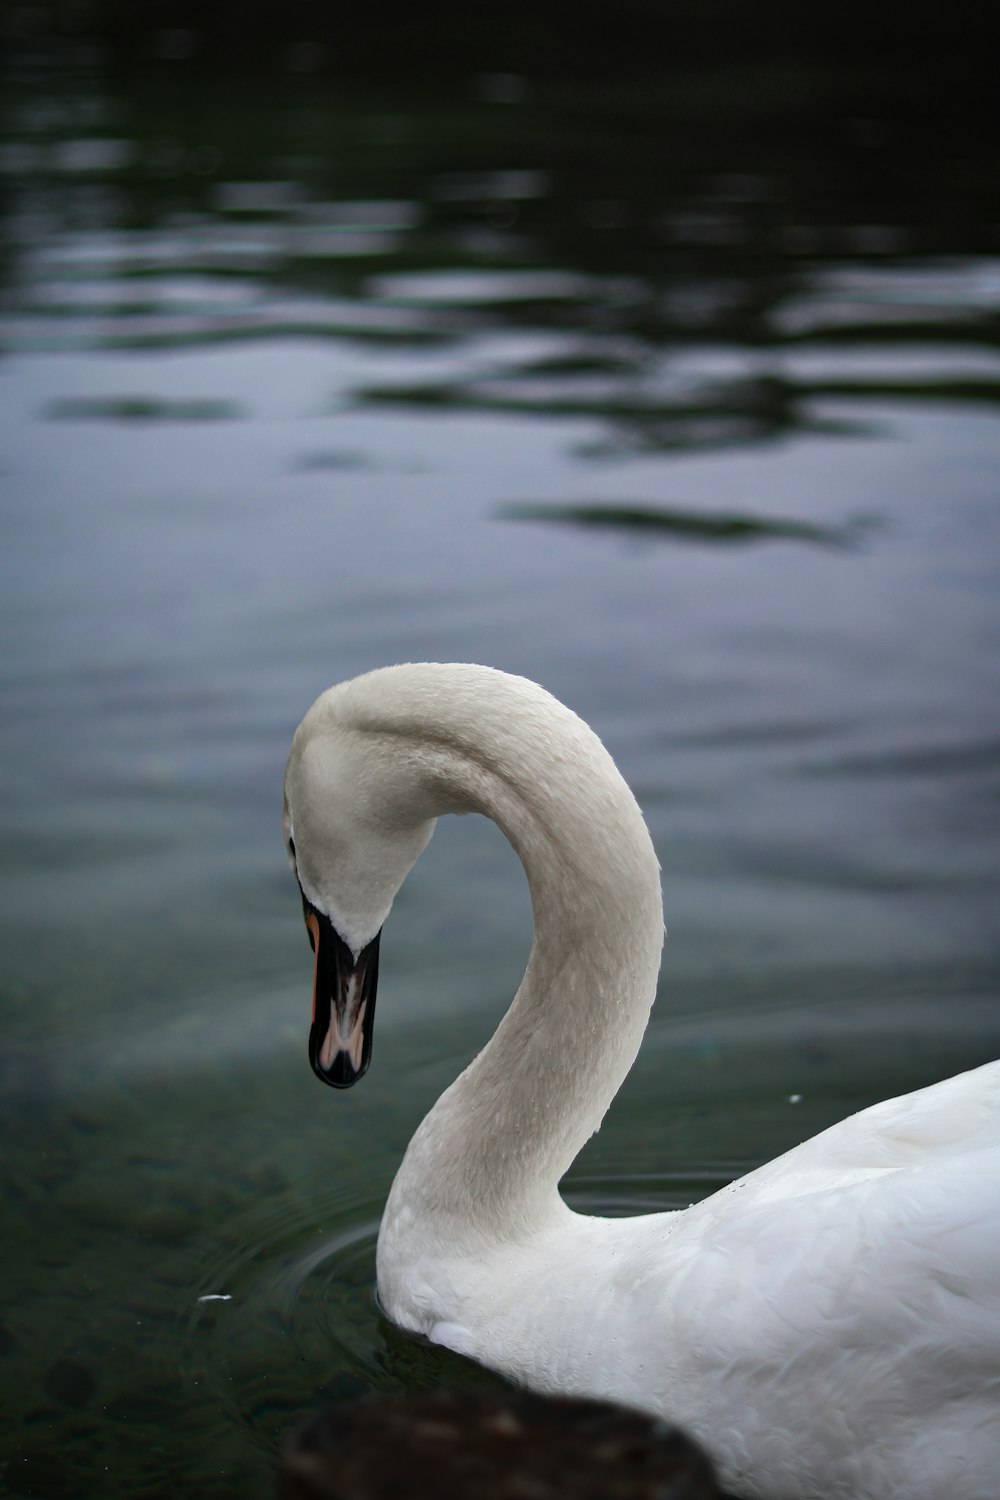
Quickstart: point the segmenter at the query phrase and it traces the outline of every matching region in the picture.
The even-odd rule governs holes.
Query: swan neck
[[[529,881],[534,937],[524,980],[490,1042],[434,1107],[413,1139],[389,1201],[387,1219],[402,1202],[412,1209],[415,1198],[440,1217],[505,1235],[541,1218],[558,1202],[557,1183],[587,1139],[595,1132],[638,1051],[655,993],[663,930],[658,864],[639,807],[600,741],[584,723],[536,686],[495,674],[501,687],[470,721],[434,726],[410,741],[421,786],[413,798],[423,817],[448,811],[481,812],[498,824],[519,855]]]

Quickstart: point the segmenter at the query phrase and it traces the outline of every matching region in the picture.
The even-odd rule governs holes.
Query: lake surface
[[[573,1205],[612,1212],[683,1205],[860,1106],[990,1059],[1000,1048],[997,937],[1000,271],[992,144],[962,69],[926,45],[886,80],[854,57],[682,48],[673,71],[638,45],[568,77],[546,32],[527,66],[492,38],[433,54],[437,71],[376,76],[371,39],[339,73],[327,34],[285,34],[272,59],[212,65],[219,37],[171,27],[122,44],[82,28],[50,36],[25,6],[8,72],[0,147],[0,467],[2,610],[4,1284],[0,1402],[7,1489],[18,1496],[268,1496],[281,1437],[323,1399],[492,1378],[391,1328],[373,1300],[374,1245],[381,1205],[409,1135],[430,1103],[490,1034],[519,979],[531,937],[522,871],[495,828],[446,819],[385,927],[373,1071],[347,1096],[319,1087],[306,1062],[311,959],[280,837],[282,766],[296,723],[329,683],[397,659],[478,660],[537,679],[594,725],[637,794],[663,864],[669,939],[655,1014],[635,1072],[564,1187]]]

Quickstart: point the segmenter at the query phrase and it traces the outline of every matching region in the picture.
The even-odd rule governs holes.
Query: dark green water
[[[489,1034],[517,982],[531,935],[517,862],[488,825],[444,822],[385,930],[375,1064],[361,1088],[342,1098],[314,1083],[306,1059],[310,957],[278,829],[283,761],[296,722],[328,683],[394,659],[476,659],[538,678],[595,725],[638,794],[663,861],[669,936],[660,1000],[637,1069],[565,1188],[575,1205],[613,1211],[681,1205],[859,1106],[995,1057],[1000,1039],[997,948],[1000,284],[994,166],[980,56],[909,24],[887,69],[842,18],[821,41],[690,29],[584,35],[573,67],[550,23],[410,30],[343,37],[297,10],[272,40],[187,22],[112,36],[84,6],[56,33],[45,7],[12,7],[0,143],[0,367],[2,915],[4,1229],[0,1401],[7,1492],[47,1497],[201,1494],[267,1497],[280,1436],[324,1398],[491,1378],[386,1326],[373,1301],[374,1234],[393,1170],[420,1115]]]

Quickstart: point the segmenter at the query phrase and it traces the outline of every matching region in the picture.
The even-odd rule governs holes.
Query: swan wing
[[[638,1313],[627,1336],[640,1344],[654,1326],[661,1330],[661,1405],[726,1455],[726,1483],[754,1495],[751,1470],[770,1475],[768,1495],[799,1494],[933,1500],[956,1494],[990,1500],[1000,1461],[1000,1068],[992,1065],[857,1115],[686,1212],[660,1247],[661,1271],[653,1268],[654,1222],[641,1229],[630,1264],[618,1272],[622,1301]]]
[[[755,1203],[790,1201],[800,1195],[880,1177],[909,1166],[956,1162],[985,1150],[1000,1149],[1000,1062],[992,1062],[912,1093],[875,1104],[839,1122],[730,1185],[698,1207],[720,1207],[728,1198],[739,1197],[741,1212]]]

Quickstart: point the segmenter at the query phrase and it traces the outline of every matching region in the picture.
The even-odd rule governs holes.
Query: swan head
[[[403,880],[431,837],[435,821],[415,809],[389,749],[339,722],[329,711],[332,690],[315,704],[295,735],[285,774],[283,829],[288,856],[300,890],[306,927],[314,956],[312,1024],[309,1039],[309,1059],[314,1072],[324,1082],[336,1088],[348,1088],[366,1073],[371,1057],[381,929]]]

